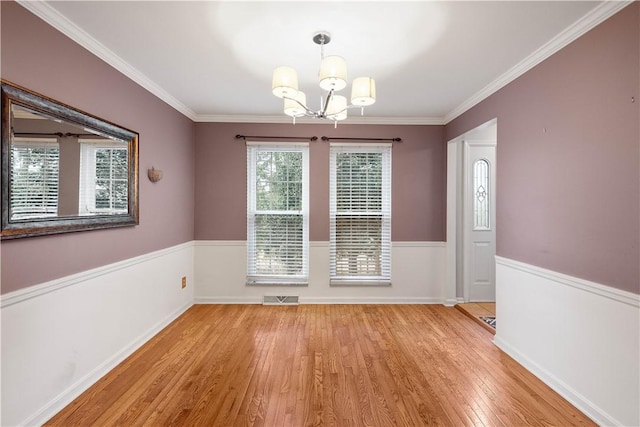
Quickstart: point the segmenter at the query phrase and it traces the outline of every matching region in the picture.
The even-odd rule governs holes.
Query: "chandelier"
[[[333,120],[336,127],[338,121],[347,119],[347,110],[351,108],[360,107],[363,115],[364,107],[374,104],[376,99],[375,82],[372,77],[359,77],[353,80],[350,103],[349,105],[345,96],[334,94],[347,86],[347,72],[345,59],[340,56],[324,56],[324,46],[332,40],[328,32],[319,32],[314,35],[313,41],[321,47],[321,62],[319,72],[319,87],[326,92],[326,96],[321,97],[320,108],[317,112],[307,107],[305,94],[298,89],[297,73],[295,69],[285,66],[278,67],[274,70],[272,84],[272,91],[275,96],[284,99],[284,113],[293,118],[294,125],[297,117],[309,117],[320,119]]]

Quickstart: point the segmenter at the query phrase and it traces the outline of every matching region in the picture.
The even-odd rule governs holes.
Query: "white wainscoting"
[[[329,286],[329,242],[310,242],[309,286],[246,286],[246,241],[195,241],[195,303],[261,303],[263,295],[298,295],[302,304],[389,303],[406,304],[443,303],[445,298],[446,246],[445,242],[392,242],[392,285],[380,287],[368,286]]]
[[[497,289],[497,332],[494,340],[495,344],[537,376],[600,425],[640,426],[640,295],[634,294],[501,257],[496,257]]]
[[[183,244],[38,285],[4,295],[1,299],[2,346],[1,350],[2,412],[0,424],[5,426],[42,424],[182,313],[193,304],[193,242]],[[187,276],[187,288],[181,289],[181,276]]]

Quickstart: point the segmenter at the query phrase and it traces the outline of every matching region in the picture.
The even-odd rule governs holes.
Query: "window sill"
[[[262,281],[247,281],[245,286],[261,286],[259,287],[268,286],[276,286],[299,287],[304,287],[308,286],[308,282],[301,282],[297,283],[291,282],[282,282],[274,281],[276,282]]]
[[[330,286],[335,287],[355,286],[376,287],[389,287],[393,284],[388,280],[349,280],[331,279],[330,282]]]

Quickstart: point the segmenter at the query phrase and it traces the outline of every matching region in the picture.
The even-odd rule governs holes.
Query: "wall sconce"
[[[158,169],[155,169],[155,167],[150,168],[152,169],[148,169],[148,177],[150,181],[154,183],[159,181],[162,179],[163,175],[163,171]]]

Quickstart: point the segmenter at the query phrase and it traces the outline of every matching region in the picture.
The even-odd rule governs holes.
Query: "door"
[[[464,145],[463,232],[463,268],[465,301],[472,302],[495,302],[495,254],[496,250],[495,235],[495,165],[496,141],[481,141],[465,140]]]

